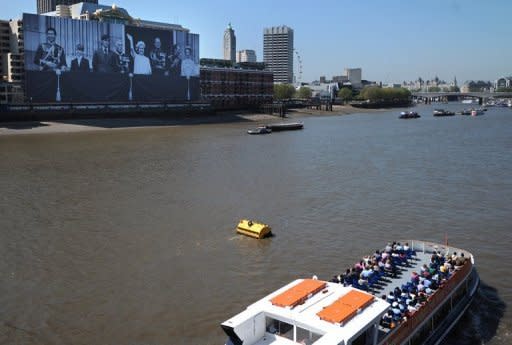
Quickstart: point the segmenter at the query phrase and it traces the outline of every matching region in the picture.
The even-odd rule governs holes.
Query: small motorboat
[[[402,119],[410,119],[419,118],[421,117],[417,112],[413,111],[402,111],[400,114],[399,118]]]
[[[268,134],[272,132],[272,129],[268,128],[264,126],[261,126],[254,129],[249,129],[247,132],[247,133],[252,135],[259,134]]]

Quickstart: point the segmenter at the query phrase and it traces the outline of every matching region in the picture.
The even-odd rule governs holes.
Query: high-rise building
[[[232,27],[230,22],[227,28],[224,33],[224,59],[233,62],[237,61],[236,60],[236,39],[234,29],[233,31]]]
[[[57,5],[71,5],[82,2],[86,2],[91,3],[98,4],[98,0],[37,0],[37,13],[39,14],[44,13],[51,12],[56,10]]]
[[[256,54],[254,50],[241,50],[237,52],[236,61],[237,62],[249,62],[253,63],[257,62]]]
[[[345,76],[346,76],[353,87],[358,88],[362,86],[362,69],[360,68],[345,68]]]
[[[294,30],[286,26],[264,28],[264,46],[263,50],[264,56],[264,62],[268,69],[274,73],[274,82],[279,83],[293,83],[293,70]]]

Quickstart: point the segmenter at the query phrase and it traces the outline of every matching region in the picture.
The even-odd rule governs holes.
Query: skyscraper
[[[257,62],[256,55],[255,51],[246,49],[247,50],[241,50],[237,52],[237,61],[235,62],[249,62],[253,63]]]
[[[224,59],[226,60],[230,60],[231,62],[235,62],[236,60],[236,39],[234,31],[232,27],[230,22],[227,28],[224,33]]]
[[[70,5],[82,2],[87,2],[91,3],[98,4],[98,0],[37,0],[37,12],[38,14],[50,12],[55,11],[57,5]]]
[[[264,57],[264,62],[267,68],[273,72],[274,72],[274,82],[279,83],[293,83],[293,60],[294,40],[293,29],[286,26],[264,28],[264,45],[263,49]]]

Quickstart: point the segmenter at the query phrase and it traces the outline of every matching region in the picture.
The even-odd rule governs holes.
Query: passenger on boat
[[[381,321],[381,325],[384,327],[389,328],[389,329],[394,328],[393,321],[393,314],[391,310],[388,310],[388,311],[383,317]]]
[[[376,250],[373,256],[374,256],[374,260],[378,262],[381,258],[382,257],[380,251],[378,250]]]
[[[396,321],[401,319],[402,313],[397,302],[393,302],[392,305],[391,310],[393,314],[393,319]]]
[[[361,274],[362,277],[367,280],[371,277],[373,273],[373,269],[370,269],[370,268],[367,264],[362,271]]]
[[[466,262],[467,259],[464,257],[464,253],[460,253],[462,254],[455,260],[454,268],[455,270],[459,270]]]
[[[432,284],[432,281],[427,278],[425,278],[423,282],[424,287],[426,288],[430,288]]]
[[[415,284],[419,283],[419,276],[417,272],[413,271],[411,274],[411,282]]]
[[[359,277],[358,282],[359,286],[364,287],[368,287],[369,284],[368,279],[366,279],[363,275],[363,273],[361,273]]]
[[[411,300],[408,304],[408,311],[411,315],[412,314],[418,310],[416,306],[416,305],[415,301]]]

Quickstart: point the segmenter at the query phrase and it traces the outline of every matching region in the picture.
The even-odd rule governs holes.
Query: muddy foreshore
[[[257,123],[280,122],[293,121],[304,117],[319,116],[336,116],[359,113],[372,113],[386,110],[374,109],[361,109],[348,106],[334,105],[332,111],[305,109],[290,109],[285,118],[274,115],[243,111],[239,111],[219,112],[211,114],[202,114],[167,116],[152,116],[121,118],[107,118],[73,119],[49,121],[5,122],[0,122],[0,136],[10,135],[29,134],[68,133],[90,131],[116,130],[155,127],[196,125],[203,124],[245,122],[249,123],[253,122]]]

